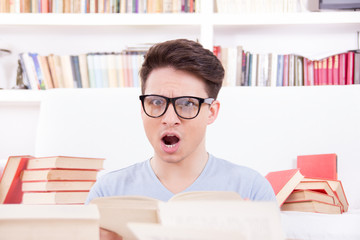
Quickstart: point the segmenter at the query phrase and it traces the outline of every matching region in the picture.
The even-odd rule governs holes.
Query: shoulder
[[[224,171],[235,176],[251,178],[262,177],[257,171],[251,168],[241,165],[236,164],[232,162],[219,158],[215,157],[211,155],[209,159],[211,160],[210,164],[213,166],[210,166],[218,171]]]

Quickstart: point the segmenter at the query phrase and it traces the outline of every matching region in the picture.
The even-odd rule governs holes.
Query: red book
[[[326,58],[324,59],[319,61],[319,85],[326,85],[328,84],[327,73],[327,68],[328,70],[327,64],[327,60]]]
[[[314,61],[314,85],[319,85],[319,61],[315,60]]]
[[[354,83],[354,59],[355,53],[350,51],[350,52],[347,53],[347,66],[346,83],[348,85],[350,85]]]
[[[299,169],[291,169],[289,170],[285,170],[272,172],[268,173],[265,177],[270,183],[273,189],[276,196],[277,201],[280,207],[282,205],[295,188],[301,181],[304,177],[303,176],[300,172]]]
[[[339,56],[339,85],[345,85],[346,81],[347,67],[347,53],[341,53]]]
[[[328,85],[334,85],[333,78],[333,56],[331,56],[327,58],[327,73],[328,81]]]
[[[22,184],[20,178],[21,173],[26,167],[28,160],[33,156],[10,156],[6,164],[0,183],[0,204],[13,203],[17,204],[22,202],[22,190],[21,192]]]
[[[284,55],[284,59],[283,63],[284,65],[283,72],[283,86],[289,86],[289,55],[287,54]]]
[[[337,180],[337,155],[335,154],[319,154],[317,155],[306,155],[298,156],[297,159],[297,168],[299,168],[302,175],[309,178],[320,178],[333,180]]]
[[[335,85],[339,85],[339,55],[334,55],[333,58],[333,84]]]

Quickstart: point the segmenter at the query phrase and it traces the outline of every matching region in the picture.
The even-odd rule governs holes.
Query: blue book
[[[32,58],[35,68],[36,75],[38,80],[39,84],[41,90],[45,90],[46,89],[45,86],[44,78],[41,70],[39,62],[37,56],[39,55],[36,53],[29,53],[29,56]]]
[[[280,54],[278,56],[277,73],[277,77],[276,86],[283,86],[283,79],[284,63],[284,56]]]

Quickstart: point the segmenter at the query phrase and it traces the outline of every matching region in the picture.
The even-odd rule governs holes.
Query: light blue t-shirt
[[[275,201],[275,196],[272,187],[266,179],[256,171],[246,167],[237,165],[228,161],[214,157],[213,155],[209,155],[208,161],[200,176],[183,192],[194,191],[234,191],[240,194],[241,198],[253,200]],[[150,197],[164,201],[168,201],[174,194],[164,187],[155,174],[151,167],[150,159],[143,162],[138,163],[122,169],[114,171],[100,177],[91,190],[86,201],[87,204],[93,199],[99,197],[129,195],[138,195]]]

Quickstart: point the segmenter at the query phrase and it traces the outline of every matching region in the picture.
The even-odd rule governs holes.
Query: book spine
[[[347,70],[346,72],[347,66],[346,68],[347,62],[347,60],[346,53],[343,53],[339,55],[339,85],[345,85],[347,76],[346,78]]]
[[[355,53],[352,51],[351,51],[347,53],[347,70],[346,81],[346,85],[352,85],[354,82],[354,59]]]

